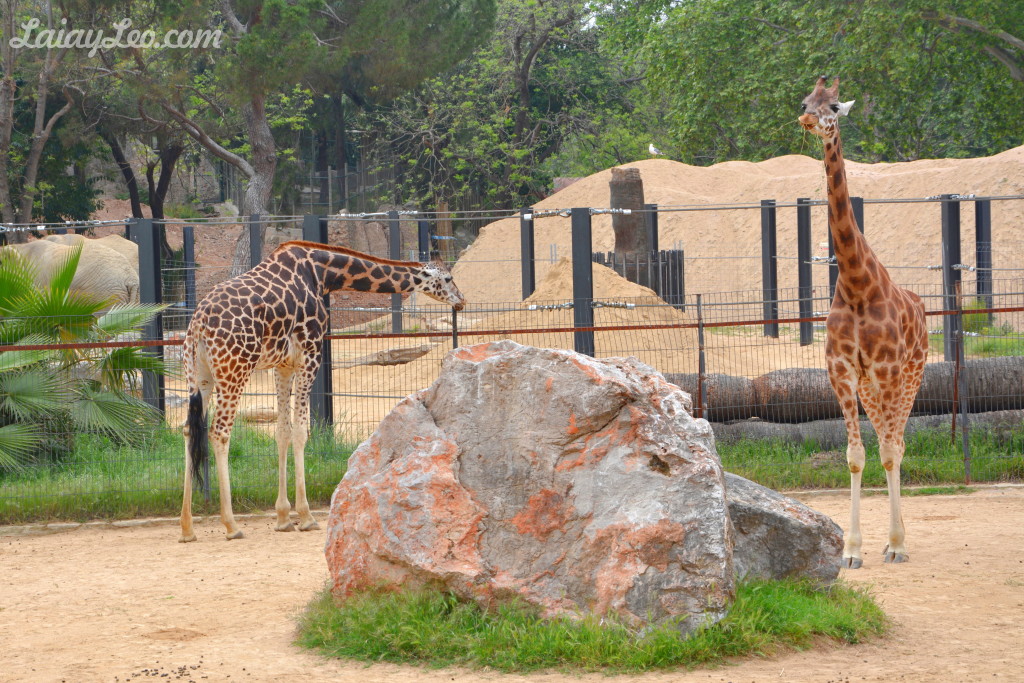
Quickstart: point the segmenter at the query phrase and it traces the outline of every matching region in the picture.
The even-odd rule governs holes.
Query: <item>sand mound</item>
[[[701,168],[658,158],[628,164],[640,169],[647,200],[662,207],[713,204],[756,203],[765,198],[789,203],[800,197],[825,198],[823,163],[809,156],[789,155],[757,163],[734,161]],[[660,247],[686,249],[686,293],[718,293],[760,289],[761,283],[760,248],[760,212],[756,209],[663,212],[659,216]],[[923,160],[903,163],[875,164],[847,163],[851,192],[867,199],[917,199],[947,193],[994,196],[1024,194],[1024,146],[988,158]],[[941,273],[926,267],[941,263],[939,203],[871,204],[865,206],[866,236],[897,282],[927,294],[941,286]],[[517,302],[521,295],[518,219],[504,219],[486,226],[453,270],[459,285],[472,303]],[[1024,259],[1024,245],[1018,229],[1024,224],[1024,200],[992,202],[994,277],[1020,277],[1024,271],[1014,271]],[[552,266],[571,253],[570,218],[550,217],[535,220],[535,237],[538,280],[542,280]],[[609,169],[580,180],[535,205],[539,209],[608,206]],[[778,209],[779,282],[782,289],[797,286],[796,209]],[[962,261],[975,263],[973,204],[962,205]],[[611,251],[614,245],[609,216],[593,217],[593,251]],[[814,207],[812,213],[814,254],[827,254],[826,208]],[[827,285],[827,266],[815,266],[815,286],[820,294]],[[571,287],[558,294],[554,298],[571,297]]]

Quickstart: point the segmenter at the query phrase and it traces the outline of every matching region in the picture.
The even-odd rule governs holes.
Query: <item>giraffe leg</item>
[[[308,436],[310,413],[310,403],[309,398],[315,376],[320,364],[318,352],[308,361],[304,370],[296,382],[296,402],[292,433],[292,441],[296,486],[295,498],[296,502],[296,510],[299,516],[299,531],[307,531],[321,528],[310,512],[306,492],[304,465],[304,450]]]
[[[211,430],[211,442],[214,452],[218,477],[220,497],[221,520],[226,529],[227,541],[245,537],[233,517],[228,459],[231,434],[242,388],[232,387],[226,390],[221,386],[219,393],[213,426]]]
[[[185,437],[185,457],[183,499],[180,522],[182,532],[178,542],[184,543],[196,541],[193,525],[193,521],[191,509],[192,497],[192,481],[193,475],[191,465],[191,459],[189,455],[190,443],[190,436],[186,430]]]
[[[186,421],[184,429],[185,455],[183,498],[180,521],[182,532],[178,542],[186,543],[196,541],[193,524],[192,509],[192,485],[194,477],[194,464],[192,460],[192,447],[193,439],[207,439],[205,419],[206,415],[204,409],[199,419],[203,421],[197,425],[197,433],[193,433],[190,419]],[[210,390],[207,389],[201,393],[202,400],[198,408],[208,405]]]
[[[862,475],[865,462],[865,451],[861,437],[856,388],[858,382],[851,366],[842,359],[837,359],[829,363],[829,376],[843,413],[848,439],[847,460],[851,478],[851,502],[849,527],[845,535],[843,555],[841,566],[850,569],[856,569],[862,566],[861,548],[862,540],[860,521],[860,504]]]
[[[899,439],[888,438],[885,443],[880,443],[880,453],[882,465],[885,470],[887,483],[890,508],[890,526],[888,543],[883,551],[885,563],[900,563],[910,560],[905,544],[905,529],[902,517],[900,503],[901,490],[900,485],[900,466],[905,448],[903,440]]]
[[[277,517],[276,531],[285,532],[295,531],[295,527],[290,518],[291,507],[287,493],[287,455],[292,436],[292,421],[291,398],[293,370],[287,367],[275,369],[275,377],[277,396],[277,422],[276,437],[278,449],[279,473],[279,491],[275,506]]]

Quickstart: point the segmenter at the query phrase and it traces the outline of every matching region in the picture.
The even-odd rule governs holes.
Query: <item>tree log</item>
[[[703,398],[705,419],[715,422],[754,418],[776,423],[796,423],[842,417],[839,405],[829,382],[826,370],[819,368],[789,368],[770,372],[752,380],[743,377],[715,374],[705,376]],[[966,375],[967,396],[966,405],[970,413],[1024,409],[1024,357],[1011,356],[968,360],[962,370]],[[922,385],[914,404],[913,415],[939,415],[954,412],[954,365],[951,361],[927,364]],[[688,392],[697,401],[697,374],[668,374],[665,378]]]
[[[797,444],[812,441],[821,449],[845,449],[847,442],[844,420],[821,420],[797,424],[791,423],[774,423],[753,419],[728,423],[712,423],[712,428],[717,442],[729,444],[744,440],[774,440]],[[988,412],[970,415],[971,429],[982,428],[992,430],[999,434],[1007,434],[1024,431],[1024,409]],[[950,430],[952,414],[913,416],[907,421],[906,436],[921,431]],[[860,419],[861,432],[864,439],[875,437],[874,431],[867,419]]]

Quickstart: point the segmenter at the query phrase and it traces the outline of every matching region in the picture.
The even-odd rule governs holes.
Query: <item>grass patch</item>
[[[983,358],[1007,356],[1024,356],[1024,335],[1008,326],[994,328],[985,327],[975,332],[971,332],[964,337],[964,354],[966,358]],[[936,352],[943,352],[945,334],[929,334],[929,347]]]
[[[491,668],[511,674],[550,669],[572,672],[634,673],[662,669],[690,668],[719,663],[730,657],[769,655],[786,648],[805,649],[821,638],[853,643],[882,634],[888,625],[881,609],[865,591],[838,582],[825,590],[797,581],[769,582],[760,581],[741,584],[729,616],[685,639],[669,624],[640,635],[622,625],[598,620],[542,619],[523,605],[503,606],[487,612],[446,592],[422,591],[403,593],[371,591],[353,596],[339,605],[326,589],[312,601],[300,619],[298,644],[329,657],[372,662],[383,661],[436,668],[447,667]]]
[[[126,519],[147,516],[174,516],[180,513],[184,466],[184,441],[180,431],[163,428],[157,430],[139,446],[124,445],[101,435],[85,434],[76,436],[73,452],[60,462],[44,463],[0,476],[0,525],[50,520]],[[233,507],[237,513],[273,508],[277,495],[277,446],[272,436],[246,426],[235,424],[229,454]],[[344,473],[354,445],[326,430],[312,430],[305,451],[307,496],[311,505],[326,505]],[[219,513],[219,496],[216,469],[211,451],[211,502],[207,504],[202,493],[195,490],[193,497],[194,514]],[[289,457],[289,495],[294,503],[294,468]]]
[[[907,489],[901,492],[903,496],[918,496],[941,495],[946,495],[969,494],[974,492],[978,489],[964,485],[957,485],[953,486],[936,486]]]
[[[734,443],[719,443],[717,447],[724,469],[777,490],[816,488],[841,488],[849,486],[849,473],[844,452],[823,452],[814,441],[795,444],[778,440],[742,440]],[[916,432],[907,437],[905,454],[901,467],[901,483],[905,486],[933,486],[958,484],[965,480],[964,462],[959,438],[952,444],[948,430]],[[1000,431],[977,428],[972,430],[969,439],[972,457],[971,470],[972,480],[978,482],[1018,481],[1024,478],[1024,431]],[[867,457],[862,481],[864,487],[881,487],[886,485],[885,474],[879,460],[877,441],[865,438]]]

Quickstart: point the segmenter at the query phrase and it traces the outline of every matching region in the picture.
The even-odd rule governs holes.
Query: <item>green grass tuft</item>
[[[684,639],[670,623],[639,635],[621,624],[589,618],[576,621],[563,618],[543,619],[524,605],[506,605],[487,612],[448,593],[426,590],[405,592],[369,591],[355,595],[338,604],[327,589],[314,598],[300,619],[298,643],[329,657],[371,662],[385,661],[436,668],[447,667],[491,668],[511,674],[548,669],[575,672],[633,673],[659,669],[689,668],[719,663],[730,657],[771,654],[783,648],[804,649],[820,638],[855,643],[884,633],[888,624],[881,609],[864,590],[838,583],[824,589],[796,581],[769,582],[759,581],[741,584],[728,617]]]

